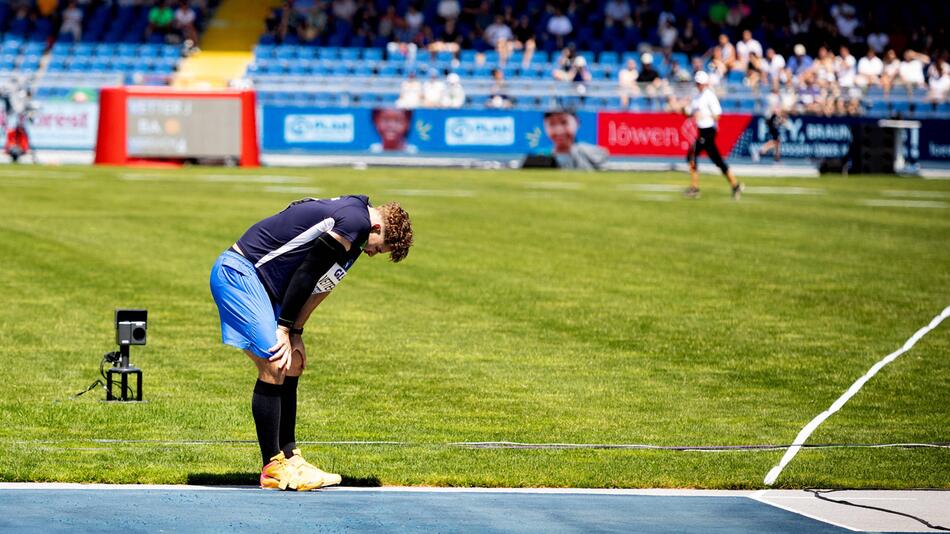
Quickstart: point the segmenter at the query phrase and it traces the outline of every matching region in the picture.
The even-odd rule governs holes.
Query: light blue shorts
[[[236,252],[229,250],[220,254],[211,271],[210,280],[211,292],[219,311],[223,343],[245,350],[265,359],[273,356],[267,350],[277,343],[276,337],[277,319],[279,315],[279,305],[272,304],[251,262]]]

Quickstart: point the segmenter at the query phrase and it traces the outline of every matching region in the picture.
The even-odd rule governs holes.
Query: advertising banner
[[[852,137],[851,127],[862,122],[876,122],[876,120],[844,117],[790,116],[779,127],[782,158],[803,159],[844,158],[849,154]],[[732,152],[733,157],[748,157],[770,139],[766,117],[756,116],[739,139]]]
[[[32,144],[37,150],[48,149],[71,149],[92,150],[95,145],[98,122],[99,106],[97,102],[78,102],[58,100],[42,100],[38,102],[40,109],[34,113],[34,122],[28,126],[28,130]]]
[[[127,141],[127,152],[129,156],[170,157],[220,157],[235,156],[241,153],[241,101],[235,98],[195,98],[187,96],[163,97],[141,96],[130,96],[127,101],[126,123]]]
[[[661,156],[684,157],[689,147],[696,138],[697,132],[694,121],[681,114],[667,113],[599,113],[597,143],[608,150],[612,155],[629,156]],[[722,116],[719,123],[716,143],[721,153],[728,154],[750,123],[752,116],[727,114]]]
[[[520,156],[531,153],[551,153],[557,146],[579,142],[596,143],[596,113],[549,114],[533,111],[417,109],[413,110],[390,108],[316,108],[292,106],[264,106],[262,110],[261,142],[264,150],[282,152],[362,152],[380,154],[485,154]]]
[[[327,153],[338,152],[353,153],[491,156],[562,153],[577,143],[595,144],[607,149],[612,156],[643,156],[683,158],[696,135],[695,123],[682,115],[671,113],[548,113],[519,110],[472,110],[371,108],[328,108],[264,105],[261,110],[261,141],[263,150],[274,152]],[[791,116],[780,128],[783,158],[804,159],[840,158],[847,156],[850,148],[852,126],[864,123],[876,123],[877,118]],[[721,153],[746,159],[770,138],[765,117],[727,113],[721,117],[718,127],[717,144]],[[908,133],[905,148],[908,159],[950,161],[950,120],[923,120],[920,131]]]
[[[914,157],[914,149],[919,150],[919,160],[950,162],[950,120],[924,120],[920,130],[915,133],[914,131],[909,132],[908,146],[910,157]]]

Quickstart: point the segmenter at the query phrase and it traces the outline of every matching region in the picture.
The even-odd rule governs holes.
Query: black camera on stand
[[[113,359],[113,367],[106,372],[106,379],[107,401],[142,401],[142,372],[139,368],[132,366],[129,360],[130,345],[145,345],[147,338],[147,310],[141,309],[115,309],[116,342],[119,346],[119,350]],[[134,395],[128,395],[132,390],[129,384],[129,375],[136,377],[136,386]],[[121,388],[118,397],[113,392],[113,386],[118,382]]]

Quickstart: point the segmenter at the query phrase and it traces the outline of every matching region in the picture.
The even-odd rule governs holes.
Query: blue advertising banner
[[[327,108],[265,105],[262,109],[261,132],[262,151],[275,152],[351,152],[407,154],[502,154],[519,156],[530,153],[551,153],[555,145],[583,142],[596,144],[596,113],[578,113],[569,117],[546,116],[540,111],[506,110],[461,110],[427,109],[408,110],[392,108]]]
[[[858,117],[791,116],[778,128],[781,141],[781,158],[804,159],[842,158],[848,156],[852,137],[852,127],[864,124],[877,124],[880,118]],[[906,130],[904,145],[905,157],[910,161],[950,161],[950,121],[933,119],[919,120],[922,128]],[[765,117],[756,116],[738,140],[731,153],[734,157],[748,157],[770,139],[768,123]]]

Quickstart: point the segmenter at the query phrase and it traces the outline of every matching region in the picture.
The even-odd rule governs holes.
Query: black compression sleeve
[[[315,243],[308,255],[293,275],[284,296],[281,306],[281,313],[277,323],[282,326],[292,327],[301,309],[313,291],[318,279],[345,256],[346,251],[342,244],[329,235],[325,234],[315,241]]]

